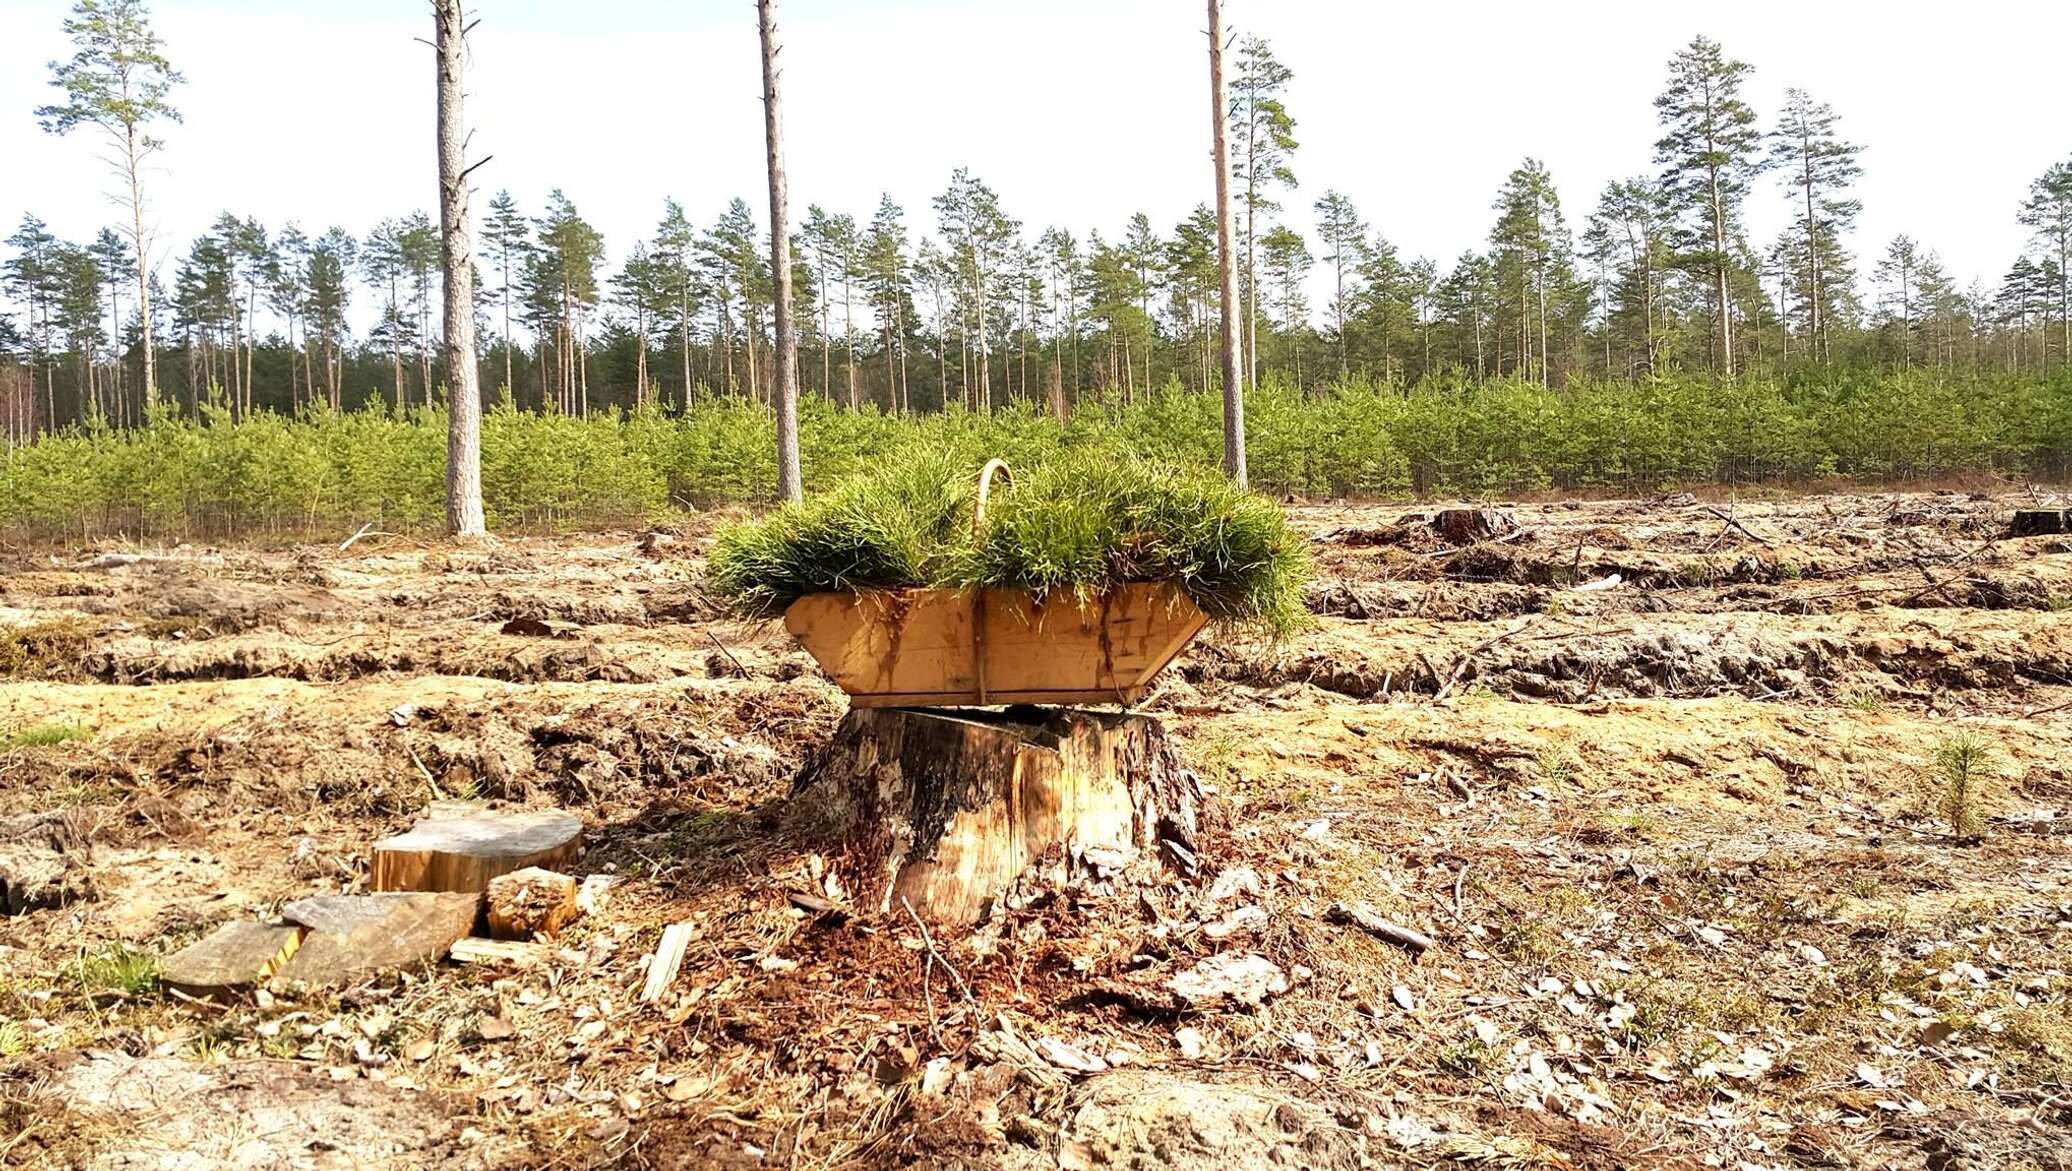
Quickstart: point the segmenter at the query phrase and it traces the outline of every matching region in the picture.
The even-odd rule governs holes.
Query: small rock
[[[1205,1051],[1206,1037],[1200,1030],[1192,1026],[1183,1026],[1175,1031],[1174,1040],[1183,1057],[1190,1060],[1199,1060]]]
[[[1211,903],[1221,903],[1241,896],[1256,900],[1263,895],[1263,889],[1259,875],[1251,867],[1235,867],[1219,872],[1211,884],[1207,897]]]
[[[1269,922],[1266,912],[1256,905],[1248,905],[1234,909],[1220,919],[1203,925],[1203,934],[1211,939],[1220,940],[1242,932],[1257,935],[1264,934]]]
[[[483,1041],[497,1041],[511,1037],[515,1031],[514,1026],[507,1020],[500,1016],[484,1017],[477,1025],[477,1034]]]

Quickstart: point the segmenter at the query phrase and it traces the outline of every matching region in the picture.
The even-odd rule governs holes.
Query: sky
[[[1226,28],[1264,36],[1295,75],[1286,95],[1300,142],[1284,219],[1309,236],[1315,199],[1336,188],[1404,254],[1449,262],[1486,242],[1497,188],[1524,156],[1546,161],[1577,232],[1607,181],[1652,170],[1653,106],[1670,55],[1701,31],[1756,68],[1745,91],[1767,128],[1790,85],[1835,106],[1845,135],[1866,145],[1856,248],[1864,272],[1889,238],[1902,231],[1941,253],[1956,279],[1996,281],[2027,242],[2014,214],[2031,180],[2072,152],[2060,54],[2072,38],[2072,3],[1975,0],[1961,7],[1804,0],[1702,6],[1653,2],[1392,4],[1365,0],[1226,0]],[[1145,211],[1162,233],[1212,193],[1203,4],[1176,0],[782,0],[786,143],[795,223],[811,202],[867,220],[883,191],[905,206],[915,235],[934,229],[928,202],[962,165],[992,186],[1030,239],[1051,224],[1116,238],[1130,214]],[[738,195],[766,217],[756,17],[750,0],[477,0],[468,88],[478,206],[505,187],[531,212],[558,186],[603,233],[611,262],[654,228],[667,195],[708,224]],[[430,11],[424,0],[155,0],[153,17],[185,82],[151,188],[160,271],[223,210],[317,231],[336,223],[361,236],[381,218],[436,206]],[[32,211],[61,236],[84,241],[120,216],[90,135],[59,139],[40,130],[30,111],[53,98],[45,63],[68,54],[59,0],[0,0],[0,232]],[[1766,176],[1747,208],[1753,238],[1765,244],[1787,220],[1787,195]]]

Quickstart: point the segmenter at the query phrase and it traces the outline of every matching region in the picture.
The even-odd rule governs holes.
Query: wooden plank
[[[429,807],[425,818],[407,832],[377,842],[373,849],[372,884],[375,891],[440,891],[483,892],[492,878],[526,867],[556,868],[573,861],[581,846],[582,822],[577,816],[558,810],[494,810],[476,803],[438,802]]]
[[[1152,678],[1198,634],[1208,619],[1184,592],[1169,583],[1133,583],[1089,602],[1062,595],[1037,604],[1026,591],[988,589],[982,594],[986,691],[980,696],[973,597],[968,590],[920,590],[808,595],[786,610],[786,625],[836,682],[863,707],[969,703],[1128,703],[1142,697]]]
[[[680,970],[688,944],[693,935],[693,924],[685,921],[666,926],[655,950],[651,957],[641,997],[644,1002],[654,1003],[665,994]]]

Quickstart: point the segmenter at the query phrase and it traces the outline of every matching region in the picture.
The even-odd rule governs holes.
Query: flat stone
[[[160,965],[159,976],[163,984],[192,997],[224,1000],[266,981],[297,951],[307,929],[294,924],[241,920],[222,924],[214,932],[174,953]]]
[[[388,970],[438,962],[456,941],[470,933],[480,912],[481,894],[460,892],[401,892],[346,896],[325,896],[289,902],[281,911],[284,920],[310,929],[300,947],[276,973],[282,979],[327,986],[348,983]]]

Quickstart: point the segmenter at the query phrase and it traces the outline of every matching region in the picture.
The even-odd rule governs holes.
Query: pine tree
[[[2054,251],[2057,280],[2056,291],[2062,337],[2060,364],[2072,364],[2072,160],[2053,165],[2031,185],[2029,196],[2022,206],[2019,218],[2022,224],[2032,229],[2038,240]]]
[[[519,210],[516,200],[508,190],[500,190],[489,202],[481,235],[486,255],[498,277],[496,293],[501,304],[504,373],[503,393],[515,395],[512,306],[516,277],[531,246],[531,225]]]
[[[1673,207],[1685,221],[1683,262],[1708,275],[1712,283],[1716,368],[1730,378],[1735,370],[1731,285],[1740,206],[1759,167],[1758,148],[1760,141],[1754,111],[1740,97],[1741,84],[1753,67],[1725,57],[1719,45],[1700,35],[1670,61],[1668,87],[1654,102],[1666,134],[1656,143],[1656,163],[1663,167],[1662,183]]]
[[[1550,299],[1557,314],[1574,285],[1571,242],[1552,177],[1540,160],[1529,158],[1511,173],[1493,206],[1500,214],[1490,238],[1499,276],[1508,300],[1518,306],[1518,369],[1522,377],[1533,377],[1534,341],[1538,351],[1538,381],[1550,383],[1551,334]]]
[[[1633,365],[1653,373],[1659,360],[1657,324],[1663,274],[1669,260],[1671,217],[1667,196],[1657,184],[1643,176],[1608,184],[1588,222],[1585,246],[1600,263],[1619,263],[1618,306],[1608,312],[1608,320],[1624,330],[1630,348],[1637,341],[1640,357]]]
[[[1793,194],[1795,214],[1799,215],[1798,239],[1808,343],[1823,364],[1832,360],[1827,317],[1832,316],[1832,285],[1844,284],[1843,275],[1823,269],[1823,253],[1839,253],[1839,238],[1852,227],[1861,205],[1843,194],[1862,173],[1856,157],[1864,148],[1844,141],[1834,129],[1838,118],[1827,104],[1815,102],[1803,89],[1789,88],[1777,128],[1771,134],[1770,165],[1779,170],[1784,187]]]
[[[1280,209],[1269,193],[1275,188],[1294,189],[1298,182],[1287,162],[1297,147],[1293,122],[1280,96],[1294,74],[1274,57],[1266,40],[1248,35],[1239,46],[1237,71],[1232,81],[1229,103],[1232,165],[1239,185],[1243,218],[1240,230],[1244,259],[1243,279],[1246,368],[1250,381],[1257,381],[1259,365],[1257,333],[1261,295],[1258,278],[1260,216]]]
[[[907,258],[907,234],[903,211],[887,192],[882,195],[863,244],[863,280],[870,305],[878,321],[886,368],[887,412],[902,413],[910,410],[905,369],[905,341],[909,323],[912,319],[910,266]]]
[[[35,113],[45,130],[62,135],[87,124],[99,128],[111,149],[114,169],[132,217],[126,228],[134,253],[142,336],[144,402],[147,411],[156,405],[158,396],[148,253],[151,239],[145,221],[144,172],[164,143],[149,132],[155,122],[181,120],[170,100],[171,88],[185,79],[170,66],[143,0],[78,0],[63,28],[76,47],[70,62],[53,64],[51,83],[65,93],[64,103],[40,107]]]
[[[958,268],[963,285],[969,291],[968,316],[975,325],[978,388],[972,406],[988,410],[992,405],[990,354],[988,324],[995,294],[994,267],[1003,257],[1021,225],[1006,216],[994,191],[961,167],[954,170],[949,187],[933,201],[941,233]]]
[[[1897,325],[1901,344],[1903,367],[1911,368],[1913,361],[1913,337],[1917,315],[1918,278],[1922,257],[1919,247],[1912,238],[1902,234],[1892,240],[1874,272],[1874,278],[1885,292],[1884,310],[1888,323]]]
[[[679,203],[673,199],[666,199],[662,221],[658,224],[651,254],[661,282],[675,312],[683,382],[683,404],[689,406],[692,384],[691,354],[693,342],[693,325],[700,291],[696,276],[696,234]]]
[[[446,516],[449,535],[465,538],[486,535],[480,464],[481,405],[475,336],[474,251],[465,152],[467,137],[462,79],[467,31],[461,0],[434,0],[437,169],[440,213],[438,248],[442,279],[442,333],[447,367],[449,424],[446,482]]]
[[[6,283],[28,309],[24,335],[29,356],[30,400],[34,403],[36,367],[41,364],[44,370],[45,413],[44,428],[55,428],[57,423],[52,346],[53,303],[57,295],[58,269],[55,260],[56,240],[42,220],[25,213],[19,229],[6,241],[15,252],[5,266]]]
[[[342,358],[348,335],[348,313],[351,293],[349,274],[357,262],[357,242],[343,228],[332,226],[312,244],[307,267],[307,309],[311,329],[324,340],[325,362],[325,382],[329,409],[342,410]]]
[[[1357,210],[1349,199],[1336,191],[1328,191],[1315,204],[1319,242],[1324,251],[1323,260],[1331,268],[1333,276],[1333,293],[1331,307],[1333,330],[1339,357],[1339,373],[1342,378],[1349,373],[1347,338],[1347,323],[1351,295],[1357,292],[1357,287],[1348,287],[1348,275],[1357,272],[1364,255],[1367,227],[1358,217]]]
[[[1314,260],[1302,236],[1285,225],[1276,225],[1261,238],[1260,245],[1265,274],[1273,291],[1273,311],[1285,335],[1285,348],[1292,361],[1291,374],[1297,385],[1301,384],[1301,335],[1309,314],[1309,307],[1303,289]]]

